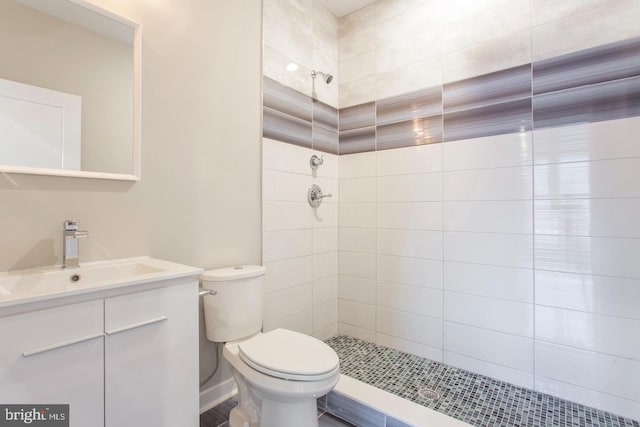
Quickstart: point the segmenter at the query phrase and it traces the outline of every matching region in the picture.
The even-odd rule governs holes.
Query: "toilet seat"
[[[304,381],[318,381],[329,378],[335,375],[339,369],[339,361],[337,355],[333,349],[318,339],[296,332],[284,329],[277,329],[270,332],[258,335],[238,344],[239,354],[240,359],[255,370],[270,376],[287,380]]]

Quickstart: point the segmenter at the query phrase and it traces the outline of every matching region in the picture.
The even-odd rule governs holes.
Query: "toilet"
[[[208,340],[224,344],[223,356],[229,363],[238,388],[238,405],[230,412],[229,427],[318,427],[316,399],[334,388],[339,378],[339,362],[337,354],[328,345],[313,337],[286,329],[276,329],[262,334],[263,299],[264,277],[267,268],[260,266],[241,266],[207,271],[201,275],[202,288],[214,292],[204,297],[205,328]]]

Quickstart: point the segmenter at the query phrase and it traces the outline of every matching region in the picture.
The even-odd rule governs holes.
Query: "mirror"
[[[0,172],[22,173],[127,180],[140,180],[140,62],[141,36],[138,24],[84,0],[0,0]]]

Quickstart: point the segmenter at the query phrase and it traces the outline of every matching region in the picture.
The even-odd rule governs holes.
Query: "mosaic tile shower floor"
[[[547,426],[570,427],[640,427],[640,422],[632,420],[599,410],[470,372],[427,359],[346,336],[336,336],[325,341],[338,353],[341,365],[341,373],[477,427],[536,427]],[[422,398],[417,391],[425,386],[437,391],[441,397],[434,400]]]

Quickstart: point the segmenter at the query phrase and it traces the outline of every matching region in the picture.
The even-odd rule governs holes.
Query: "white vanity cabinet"
[[[147,426],[160,427],[195,426],[199,425],[198,351],[197,283],[174,286],[105,299],[105,427],[129,427]]]
[[[69,404],[71,426],[103,426],[104,398],[104,375],[103,300],[95,300],[43,310],[28,312],[7,317],[0,318],[0,402],[4,404]]]
[[[192,277],[158,284],[145,284],[143,288],[132,288],[98,295],[94,299],[0,317],[0,404],[70,404],[70,427],[197,427],[199,422],[198,351],[198,281]]]

